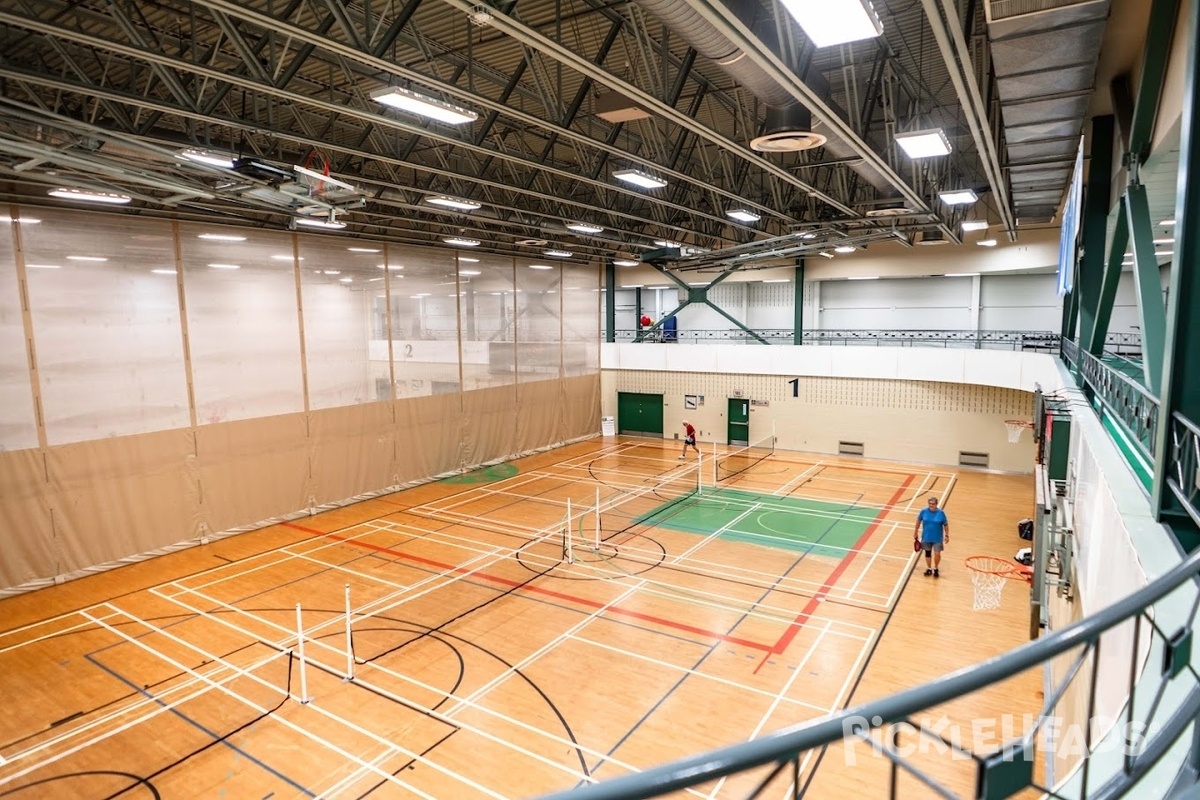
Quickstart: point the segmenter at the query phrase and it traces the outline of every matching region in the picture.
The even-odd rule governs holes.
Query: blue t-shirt
[[[921,541],[927,543],[943,543],[944,535],[944,526],[948,524],[948,520],[944,511],[939,508],[934,512],[926,508],[919,512],[918,519],[922,524],[922,532]]]

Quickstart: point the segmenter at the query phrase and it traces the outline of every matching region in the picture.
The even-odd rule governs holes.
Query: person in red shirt
[[[685,436],[683,446],[683,451],[679,458],[681,460],[686,459],[687,449],[689,445],[699,453],[695,438],[696,432],[694,427],[686,419],[682,423],[685,430]]]

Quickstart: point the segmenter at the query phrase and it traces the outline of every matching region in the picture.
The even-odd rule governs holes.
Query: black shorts
[[[695,437],[685,437],[684,441],[685,445],[690,445],[695,446]]]

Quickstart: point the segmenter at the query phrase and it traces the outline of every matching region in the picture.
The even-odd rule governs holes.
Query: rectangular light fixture
[[[332,177],[321,172],[297,165],[294,165],[292,170],[303,175],[320,180],[323,183],[352,191],[356,191],[356,187],[350,184]]]
[[[856,251],[857,247],[850,245],[841,245],[834,248],[834,252],[845,254],[852,253]]]
[[[480,270],[466,269],[459,269],[459,276],[467,276],[469,277],[478,276],[482,274]]]
[[[133,198],[122,194],[85,190],[65,187],[60,187],[49,191],[48,195],[61,199],[112,204],[129,204]]]
[[[790,283],[790,279],[783,278],[785,279],[771,279],[763,280],[762,283],[765,284]]]
[[[555,267],[548,265],[536,264],[529,265],[529,269],[540,270],[551,270]]]
[[[962,205],[971,204],[977,202],[978,196],[974,190],[968,189],[963,190],[958,190],[944,191],[939,193],[939,199],[944,203],[948,205]]]
[[[570,251],[555,249],[547,250],[543,253],[546,257],[560,258],[569,258],[574,254]]]
[[[474,247],[479,246],[481,242],[478,240],[461,237],[449,237],[442,240],[444,243],[456,246],[469,247]]]
[[[447,196],[434,196],[425,198],[425,202],[429,204],[464,211],[471,211],[478,210],[482,204],[472,201],[464,199]]]
[[[205,240],[232,242],[241,242],[246,241],[246,237],[228,234],[202,233],[197,238]]]
[[[60,269],[62,265],[48,264],[44,264],[26,263],[25,265],[27,269]]]
[[[237,270],[241,268],[240,265],[223,263],[209,263],[207,266],[214,269],[233,270]]]
[[[825,258],[830,259],[835,258],[833,254],[827,251],[821,251],[818,255]]]
[[[989,223],[985,220],[966,220],[961,223],[961,227],[964,232],[968,232],[985,230],[989,227]]]
[[[943,277],[976,277],[979,273],[946,273]]]
[[[1175,239],[1173,238],[1163,238],[1153,239],[1153,244],[1170,244],[1174,243]]]
[[[300,217],[294,219],[296,224],[308,227],[331,229],[342,229],[346,227],[346,223],[314,218]]]
[[[634,260],[624,259],[613,260],[613,265],[620,267],[632,267],[637,266],[640,262]]]
[[[587,234],[598,234],[605,230],[603,227],[587,223],[579,222],[569,222],[564,226],[568,229],[577,232]]]
[[[1166,219],[1160,222],[1160,226],[1173,226],[1176,224],[1176,220],[1173,218],[1169,219]]]
[[[727,216],[738,221],[750,223],[760,220],[761,216],[745,209],[733,209],[726,212]]]
[[[682,244],[678,242],[671,241],[665,240],[655,240],[654,243],[656,246],[664,248],[681,248]]]
[[[186,160],[211,166],[232,169],[235,160],[230,156],[223,153],[197,148],[190,148],[180,152],[179,157]]]
[[[94,262],[104,262],[108,261],[108,257],[88,256],[68,255],[66,258],[73,261]]]
[[[167,275],[173,275],[177,274],[175,269],[161,268],[149,270],[154,274]]]
[[[20,224],[40,224],[41,220],[37,218],[27,217],[21,217],[16,219],[15,221]]]
[[[464,108],[399,87],[389,87],[372,92],[371,97],[377,102],[395,108],[449,124],[464,124],[478,119],[478,114]]]
[[[878,276],[851,276],[846,278],[849,280],[860,281],[869,280],[875,280],[879,279]]]
[[[882,25],[869,0],[829,0],[823,3],[812,0],[783,0],[783,4],[816,47],[820,48],[877,37],[882,34]]]
[[[480,259],[472,257],[458,256],[458,261],[465,263],[479,263]]]
[[[895,134],[895,141],[904,151],[910,159],[928,158],[948,155],[951,151],[951,146],[943,130],[939,128],[937,129],[924,130]]]
[[[993,238],[977,241],[976,243],[978,246],[987,247],[993,247],[997,246],[997,240]]]
[[[375,248],[353,247],[347,247],[348,252],[368,254],[376,254],[381,252],[381,250]]]
[[[643,188],[652,189],[662,188],[667,186],[668,182],[647,173],[634,169],[617,170],[611,174],[613,177],[623,181]]]

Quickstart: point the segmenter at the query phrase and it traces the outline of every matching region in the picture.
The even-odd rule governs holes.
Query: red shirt
[[[695,438],[695,428],[690,423],[685,425],[685,438]]]

